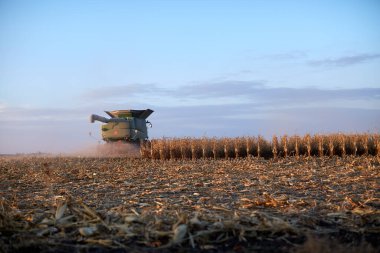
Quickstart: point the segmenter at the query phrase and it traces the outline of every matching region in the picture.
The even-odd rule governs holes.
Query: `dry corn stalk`
[[[334,154],[334,138],[329,138],[329,155],[331,158]]]
[[[217,141],[214,137],[212,140],[212,151],[214,159],[218,158],[217,157]]]
[[[235,154],[235,158],[238,158],[239,156],[239,139],[235,139],[234,142],[234,148]]]
[[[341,153],[341,155],[343,158],[346,154],[346,144],[345,146],[346,142],[345,137],[344,135],[340,135],[339,141],[340,143]]]
[[[365,155],[368,155],[368,149],[369,151],[368,144],[368,136],[366,133],[363,138],[363,142],[364,152]]]
[[[202,158],[205,159],[207,155],[206,153],[207,149],[207,142],[208,142],[206,138],[202,138],[201,142],[202,150]]]
[[[295,136],[295,154],[298,159],[300,154],[299,149],[299,137],[297,136]]]
[[[276,158],[277,158],[278,152],[278,140],[276,136],[274,135],[272,139],[272,149],[273,157]]]
[[[250,138],[248,137],[245,138],[246,144],[246,151],[247,157],[250,157],[251,155],[251,151]]]
[[[308,133],[305,137],[306,145],[307,152],[307,156],[310,157],[311,155],[311,137]]]
[[[375,150],[376,148],[375,152],[375,155],[379,157],[380,155],[380,135],[378,134],[376,135],[375,136]]]
[[[284,153],[284,154],[285,159],[288,155],[288,142],[287,135],[284,135],[281,139],[281,141]]]
[[[321,158],[324,154],[323,144],[323,140],[322,136],[317,135],[319,136],[317,136],[318,144],[318,153]]]
[[[353,151],[353,155],[356,156],[357,154],[357,149],[358,151],[357,144],[357,135],[355,135],[352,137]]]
[[[225,159],[228,159],[228,154],[229,150],[228,146],[229,148],[229,140],[228,139],[224,139],[224,151]]]
[[[260,157],[261,157],[261,148],[262,142],[263,140],[261,136],[258,136],[257,147],[257,156]]]

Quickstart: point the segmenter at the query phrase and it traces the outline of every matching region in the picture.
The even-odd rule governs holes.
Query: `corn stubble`
[[[141,154],[143,158],[161,159],[161,160],[172,159],[206,159],[211,158],[215,159],[226,158],[224,159],[251,157],[276,158],[293,156],[297,157],[326,156],[342,156],[351,155],[355,156],[366,155],[380,156],[380,134],[353,134],[349,135],[339,134],[323,135],[317,134],[313,136],[308,134],[302,137],[298,136],[289,136],[285,135],[281,137],[273,136],[271,141],[265,140],[262,136],[254,137],[220,138],[169,138],[155,139],[142,145],[141,148]]]

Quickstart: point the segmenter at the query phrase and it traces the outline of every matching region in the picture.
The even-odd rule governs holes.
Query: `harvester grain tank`
[[[120,141],[128,143],[140,143],[144,141],[148,140],[147,125],[151,127],[152,125],[149,121],[145,120],[154,112],[150,108],[145,110],[123,110],[105,111],[106,114],[110,116],[110,118],[108,118],[93,114],[90,118],[91,123],[98,121],[105,123],[101,127],[102,138],[105,142],[109,143],[116,142]]]

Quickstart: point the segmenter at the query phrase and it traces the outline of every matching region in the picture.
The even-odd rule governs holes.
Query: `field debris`
[[[166,160],[138,159],[115,157],[110,158],[68,157],[0,157],[0,252],[51,252],[55,251],[66,252],[90,251],[103,252],[175,252],[180,251],[201,252],[310,252],[311,246],[328,253],[334,250],[352,252],[378,252],[380,248],[378,239],[380,235],[380,161],[378,156],[345,156],[273,159],[251,158],[226,159]],[[326,246],[317,246],[321,241]]]

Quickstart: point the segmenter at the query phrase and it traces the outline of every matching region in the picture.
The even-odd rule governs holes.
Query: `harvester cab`
[[[123,142],[140,143],[148,139],[147,126],[152,127],[152,124],[146,120],[153,112],[150,108],[145,110],[122,110],[106,111],[104,112],[110,116],[110,118],[106,118],[95,114],[91,115],[90,119],[91,123],[98,121],[105,123],[101,127],[102,138],[106,143],[113,142],[121,141]]]

